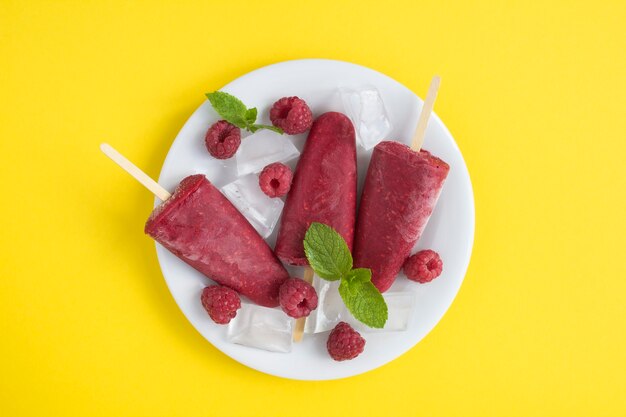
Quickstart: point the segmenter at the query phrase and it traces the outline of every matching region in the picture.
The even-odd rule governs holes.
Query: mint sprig
[[[360,321],[371,327],[378,328],[384,327],[388,314],[387,305],[382,295],[371,281],[371,269],[359,268],[351,271],[346,278],[342,280],[338,289],[341,296],[352,315]]]
[[[366,268],[359,268],[353,269],[353,259],[346,242],[335,230],[326,225],[313,222],[305,234],[304,244],[305,254],[311,267],[319,277],[331,281],[340,280],[339,293],[349,311],[356,319],[373,328],[382,328],[388,319],[388,308],[382,295],[371,281],[371,270]]]
[[[318,276],[327,280],[334,281],[346,276],[351,272],[353,263],[352,256],[345,241],[338,233],[328,226],[320,223],[312,223],[306,233],[304,241],[304,250],[309,263]]]
[[[248,109],[244,103],[236,97],[228,93],[220,91],[216,91],[211,93],[206,93],[207,98],[217,113],[226,121],[242,129],[246,129],[253,133],[261,129],[267,129],[283,135],[282,129],[272,126],[255,123],[257,118],[258,113],[257,108],[252,108]]]

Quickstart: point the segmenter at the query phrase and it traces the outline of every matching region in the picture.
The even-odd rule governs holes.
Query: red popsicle
[[[420,150],[428,119],[431,113],[440,80],[435,76],[424,105],[411,148],[398,142],[383,141],[374,148],[368,170],[360,203],[354,247],[354,263],[356,267],[370,268],[372,272],[372,281],[381,292],[386,291],[393,283],[404,262],[419,239],[431,215],[449,171],[448,164],[424,150]]]
[[[372,272],[372,281],[381,292],[386,291],[392,284],[414,245],[420,237],[430,217],[449,170],[448,164],[424,150],[417,152],[398,142],[385,141],[380,143],[374,148],[367,174],[361,199],[357,224],[354,249],[354,262],[357,267],[370,268]]]
[[[202,175],[195,175],[184,178],[173,195],[154,210],[145,227],[145,232],[178,257],[219,284],[230,287],[259,305],[273,307],[278,305],[278,293],[280,285],[288,278],[288,273],[266,243],[240,212]]]
[[[259,305],[273,307],[278,306],[278,293],[280,285],[290,276],[271,249],[240,212],[202,175],[195,175],[184,178],[172,195],[107,144],[101,144],[101,150],[156,195],[164,202],[153,211],[145,226],[145,232],[185,262],[218,283],[232,288]]]
[[[355,130],[348,117],[338,112],[329,112],[323,114],[316,119],[311,129],[301,156],[295,171],[291,189],[287,197],[281,220],[280,228],[274,252],[285,262],[294,265],[307,265],[308,261],[305,256],[303,242],[306,231],[312,222],[319,222],[334,228],[345,240],[352,249],[356,212],[356,193],[357,183]]]

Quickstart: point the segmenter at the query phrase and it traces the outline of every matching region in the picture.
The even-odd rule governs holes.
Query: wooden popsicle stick
[[[171,195],[167,190],[162,187],[145,173],[126,158],[108,144],[103,142],[100,146],[101,151],[116,163],[129,174],[133,177],[160,199],[163,201],[167,200]]]
[[[436,100],[441,78],[436,74],[432,79],[428,92],[421,111],[416,129],[412,140],[411,149],[417,152],[421,149],[424,140],[426,128],[434,106],[435,98]]]
[[[306,321],[306,317],[296,319],[293,335],[293,341],[297,343],[301,341],[304,333],[304,329]],[[304,275],[303,279],[310,284],[312,283],[314,274],[313,269],[309,266],[305,266]]]

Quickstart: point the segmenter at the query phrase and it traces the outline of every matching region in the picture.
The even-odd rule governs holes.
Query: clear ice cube
[[[279,198],[271,198],[264,194],[260,188],[257,175],[251,174],[240,178],[222,187],[221,191],[246,218],[263,238],[267,238],[272,232],[279,218],[284,205],[283,201]]]
[[[305,329],[305,333],[318,333],[332,330],[341,319],[345,309],[344,304],[338,292],[339,281],[329,281],[322,279],[315,275],[313,281],[313,285],[318,295],[318,305],[317,309],[313,310],[306,320]]]
[[[229,342],[274,352],[280,352],[287,353],[291,351],[292,347],[292,332],[294,320],[289,317],[279,309],[262,307],[254,304],[242,303],[241,307],[237,312],[236,317],[229,323],[227,331],[227,339]]]
[[[388,318],[383,329],[377,329],[369,327],[357,320],[346,310],[345,320],[354,327],[357,331],[366,333],[375,332],[393,332],[406,330],[414,310],[416,299],[415,293],[406,291],[408,292],[394,292],[384,293],[383,295],[388,307]]]
[[[352,121],[355,127],[359,144],[367,150],[371,149],[381,141],[385,139],[392,129],[392,125],[389,119],[384,103],[380,94],[376,88],[372,86],[364,86],[356,89],[344,88],[339,89],[342,100],[346,113]]]
[[[281,135],[272,131],[263,129],[243,139],[241,143],[240,148],[236,154],[237,170],[239,176],[259,172],[268,164],[276,162],[285,162],[294,158],[301,154],[286,135]]]
[[[338,292],[339,281],[327,281],[315,275],[313,283],[318,295],[318,307],[306,318],[305,333],[318,333],[330,331],[341,321],[345,321],[358,331],[364,333],[405,331],[408,325],[414,310],[416,297],[413,292],[391,292],[382,294],[388,306],[388,319],[383,329],[371,328],[355,319],[346,308]]]

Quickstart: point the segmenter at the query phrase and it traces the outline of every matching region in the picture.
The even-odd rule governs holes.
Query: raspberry
[[[339,322],[330,333],[327,343],[327,349],[331,357],[336,361],[341,361],[354,359],[363,352],[365,344],[365,339],[346,322]]]
[[[295,318],[307,317],[313,309],[317,308],[318,301],[318,297],[316,292],[312,285],[301,279],[295,278],[288,278],[281,286],[279,290],[279,300],[282,310],[289,316]]]
[[[294,96],[295,97],[284,97],[274,103],[270,111],[270,119],[273,125],[280,128],[286,133],[292,135],[302,133],[310,129],[313,122],[312,112],[304,100]]]
[[[207,149],[211,155],[218,159],[227,159],[233,156],[239,147],[241,142],[241,134],[240,129],[224,120],[220,120],[212,125],[208,130],[205,136],[205,144]]]
[[[284,164],[278,162],[267,165],[262,171],[259,177],[259,185],[262,191],[269,197],[281,197],[288,193],[290,189],[292,180],[292,173],[290,168]]]
[[[201,296],[201,301],[203,306],[213,321],[218,324],[228,324],[232,318],[236,317],[236,312],[241,306],[240,298],[237,292],[227,287],[216,285],[204,287]]]
[[[442,273],[443,263],[438,253],[432,250],[422,250],[407,259],[404,264],[404,271],[408,279],[421,283],[427,283],[438,277]]]

